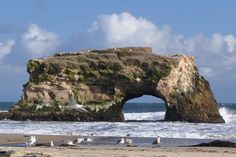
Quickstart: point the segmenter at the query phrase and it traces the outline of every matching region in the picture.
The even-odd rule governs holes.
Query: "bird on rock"
[[[71,96],[70,96],[68,101],[68,105],[64,107],[69,110],[77,110],[79,112],[88,113],[88,111],[82,107],[84,106],[80,104],[77,104],[73,97]]]

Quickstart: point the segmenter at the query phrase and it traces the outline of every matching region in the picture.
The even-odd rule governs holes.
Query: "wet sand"
[[[5,134],[0,134],[0,149],[5,151],[10,150],[14,150],[15,152],[13,156],[22,156],[29,152],[34,153],[41,153],[49,155],[53,157],[75,157],[79,156],[92,157],[97,157],[114,156],[118,157],[135,156],[149,157],[147,156],[160,157],[180,157],[178,156],[187,157],[197,157],[202,156],[209,157],[213,156],[216,157],[227,156],[231,157],[236,156],[236,148],[229,148],[207,147],[183,147],[167,146],[155,147],[150,144],[142,145],[138,143],[136,147],[128,147],[124,145],[119,145],[115,144],[117,139],[113,137],[91,137],[95,141],[91,144],[81,144],[77,146],[63,147],[59,147],[59,145],[62,140],[73,140],[79,137],[77,136],[65,135],[36,135],[37,141],[39,143],[47,143],[51,141],[51,140],[55,142],[55,147],[47,147],[43,146],[37,147],[25,147],[25,142],[29,141],[29,135]],[[199,144],[199,141],[195,142]],[[151,139],[145,139],[148,140],[153,140]]]

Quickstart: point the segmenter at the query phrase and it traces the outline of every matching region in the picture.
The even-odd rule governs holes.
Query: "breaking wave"
[[[31,134],[35,134],[64,135],[68,134],[79,135],[86,135],[93,134],[96,136],[126,136],[128,133],[135,137],[154,137],[159,136],[169,138],[187,138],[210,139],[236,139],[236,104],[220,104],[220,113],[226,122],[226,123],[215,124],[209,123],[196,123],[174,122],[170,122],[158,121],[164,119],[165,113],[165,108],[164,104],[159,105],[157,104],[145,104],[141,103],[139,104],[131,104],[130,106],[126,106],[125,110],[123,111],[125,119],[129,122],[55,122],[21,121],[16,121],[4,120],[0,121],[0,133]],[[0,110],[5,110],[4,108],[0,108]]]
[[[138,120],[136,121],[141,120],[163,120],[165,116],[165,112],[163,111],[161,112],[153,112],[137,113],[124,113],[124,116],[125,120]]]
[[[227,124],[228,123],[236,123],[236,112],[233,110],[229,108],[225,107],[220,107],[219,111],[221,115]]]

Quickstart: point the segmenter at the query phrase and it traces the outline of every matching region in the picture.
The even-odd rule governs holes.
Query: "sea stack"
[[[210,88],[210,84],[199,73],[192,56],[188,56],[181,54],[170,56],[157,55],[158,52],[152,53],[152,49],[148,47],[128,47],[124,48],[119,48],[103,50],[95,50],[76,52],[59,53],[44,59],[33,59],[28,62],[27,66],[27,70],[30,76],[29,82],[24,85],[24,92],[20,101],[9,111],[9,119],[22,120],[30,119],[33,120],[59,120],[82,121],[124,121],[124,117],[122,113],[122,108],[125,102],[131,99],[139,97],[143,95],[151,95],[162,99],[166,105],[166,110],[165,121],[172,121],[200,122],[211,123],[220,123],[224,122],[218,110],[218,105]],[[66,108],[68,100],[71,94],[77,103],[80,104],[90,113],[83,113],[70,110],[63,110],[60,108]],[[37,109],[37,105],[43,106]]]

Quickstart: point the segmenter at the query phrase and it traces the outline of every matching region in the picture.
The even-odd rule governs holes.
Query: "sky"
[[[149,46],[153,48],[153,53],[165,55],[173,55],[177,53],[183,53],[194,57],[200,73],[209,81],[214,94],[218,102],[236,102],[236,40],[236,21],[234,17],[236,14],[236,1],[232,0],[223,1],[221,0],[200,0],[196,1],[182,0],[178,1],[168,0],[95,0],[21,0],[1,0],[0,5],[1,14],[0,15],[0,101],[18,101],[22,94],[23,86],[28,80],[28,75],[26,71],[26,64],[29,59],[34,58],[48,57],[56,52],[67,51],[76,51],[89,48],[94,49],[102,49],[114,47],[135,46]],[[142,97],[134,101],[157,101],[152,97]]]

